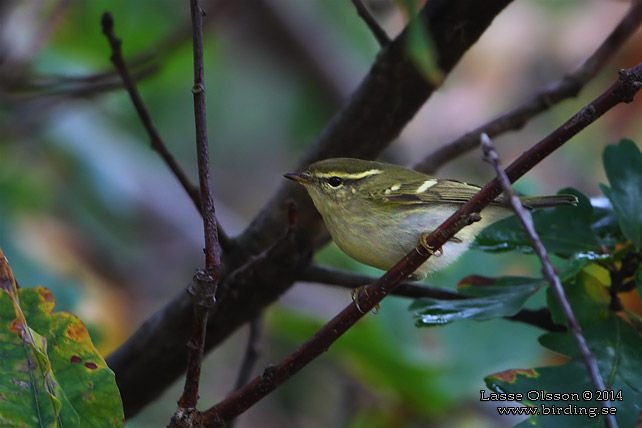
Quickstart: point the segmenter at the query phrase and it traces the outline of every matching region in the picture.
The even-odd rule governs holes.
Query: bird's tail
[[[529,209],[544,208],[548,207],[563,206],[572,206],[577,205],[578,199],[576,196],[568,194],[557,194],[559,195],[543,196],[531,196],[521,197],[520,200],[525,207]]]

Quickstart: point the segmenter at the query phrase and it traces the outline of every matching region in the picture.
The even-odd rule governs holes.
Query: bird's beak
[[[310,184],[312,181],[309,175],[305,173],[287,173],[283,175],[285,176],[283,177],[296,181],[301,184],[306,185],[306,184]]]

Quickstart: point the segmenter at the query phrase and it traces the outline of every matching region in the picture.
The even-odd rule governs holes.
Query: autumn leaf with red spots
[[[86,327],[76,316],[63,312],[54,312],[55,298],[49,290],[43,287],[19,288],[6,258],[0,249],[0,351],[4,357],[0,361],[0,369],[3,373],[3,388],[0,394],[0,420],[13,426],[31,426],[35,423],[42,427],[57,426],[123,426],[122,404],[113,374],[92,343]]]

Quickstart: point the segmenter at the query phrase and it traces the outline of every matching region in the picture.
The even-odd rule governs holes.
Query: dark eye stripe
[[[331,177],[327,180],[327,181],[330,186],[334,187],[338,187],[343,184],[343,180],[339,177],[335,176]]]

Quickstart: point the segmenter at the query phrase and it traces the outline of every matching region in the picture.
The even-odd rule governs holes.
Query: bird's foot
[[[359,297],[363,292],[367,297],[368,295],[367,290],[367,286],[366,285],[355,288],[352,292],[351,297],[356,307],[361,313],[365,313],[365,311],[363,311],[359,305]],[[379,304],[376,304],[374,308],[372,310],[373,314],[377,314],[379,312],[380,306]]]
[[[436,257],[440,257],[443,253],[443,247],[435,248],[429,245],[427,241],[430,235],[431,234],[425,232],[420,235],[419,242],[417,246],[418,253],[422,249],[428,252],[432,256]]]

